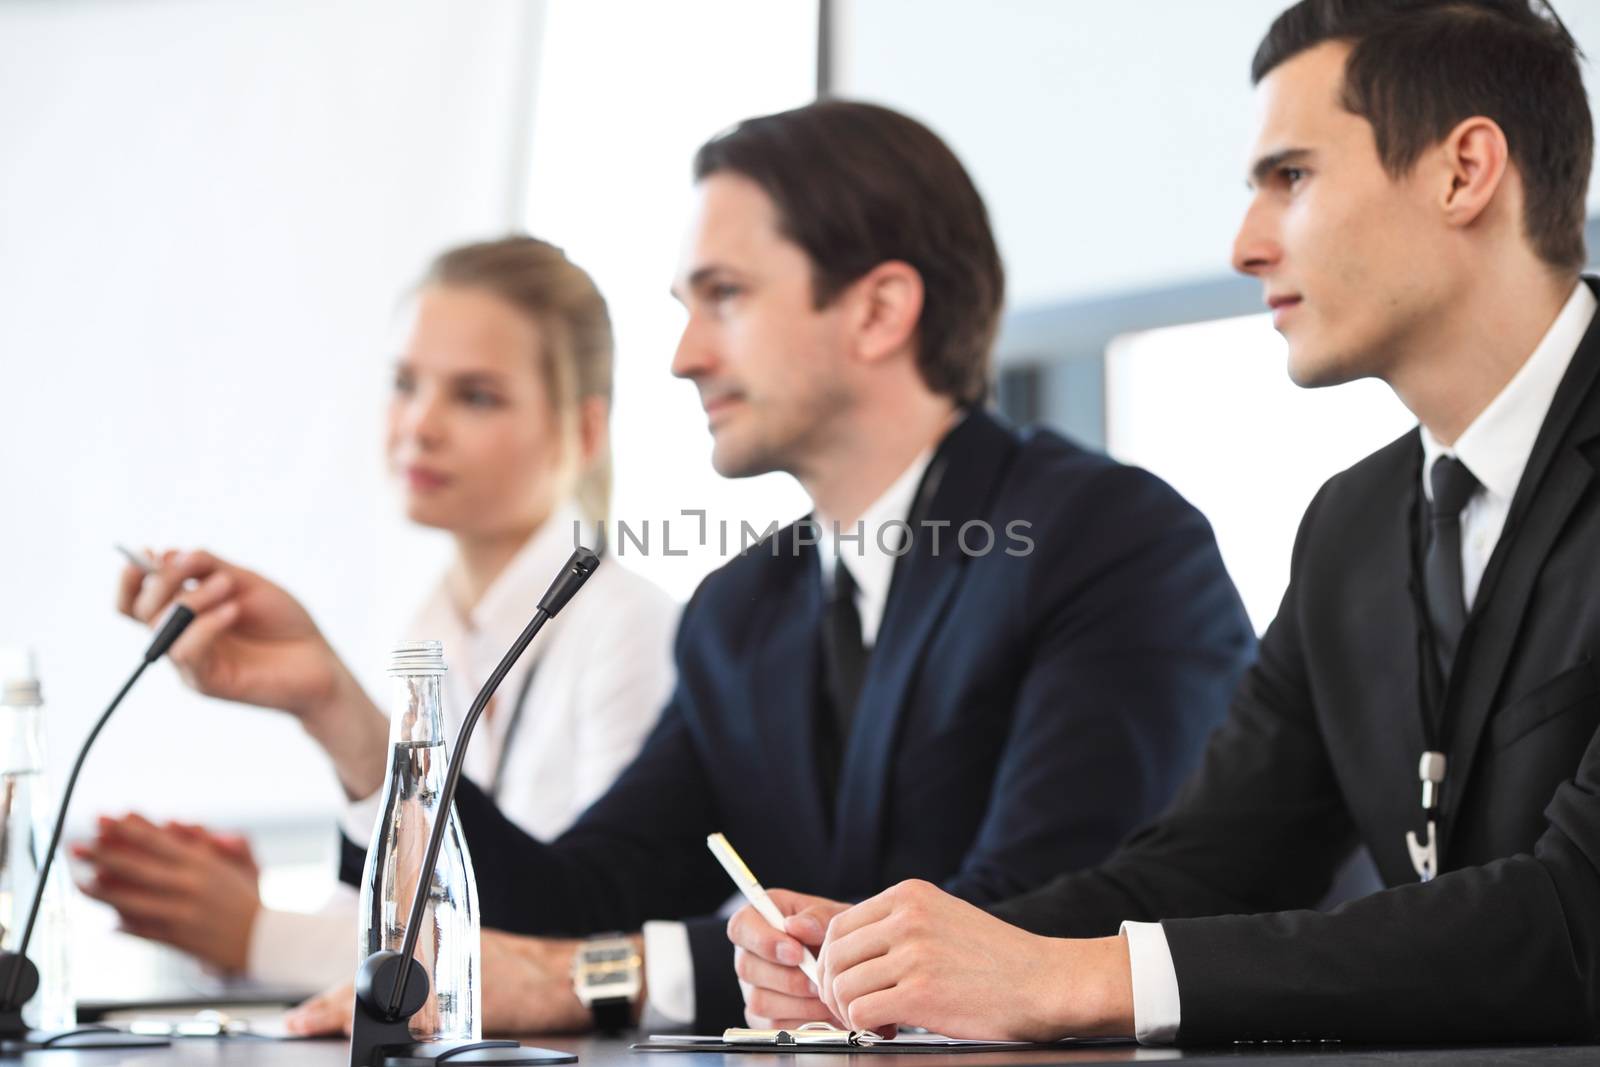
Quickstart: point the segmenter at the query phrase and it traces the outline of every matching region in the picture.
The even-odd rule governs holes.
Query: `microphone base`
[[[379,1046],[371,1050],[371,1057],[361,1067],[464,1067],[482,1064],[513,1065],[540,1065],[574,1063],[579,1058],[573,1053],[521,1045],[510,1040],[489,1040],[477,1042],[434,1042]]]
[[[27,1030],[22,1033],[0,1037],[0,1056],[13,1056],[28,1052],[47,1051],[69,1051],[111,1049],[142,1049],[170,1047],[172,1041],[163,1037],[134,1034],[110,1027],[98,1026],[88,1026],[67,1030],[57,1031]]]
[[[39,986],[38,968],[24,955],[5,951],[0,953],[0,1056],[13,1056],[32,1051],[99,1049],[158,1048],[171,1046],[167,1038],[133,1034],[108,1026],[92,1025],[57,1031],[33,1030],[23,1022],[22,1009],[37,993]],[[3,993],[8,988],[13,990],[12,999],[6,1000]]]
[[[416,1042],[411,1035],[407,1021],[425,1003],[430,985],[426,972],[418,960],[404,958],[394,951],[379,951],[368,957],[357,973],[351,1034],[350,1067],[464,1067],[477,1064],[536,1065],[572,1063],[578,1060],[577,1054],[520,1045],[508,1040],[465,1042]],[[402,975],[406,974],[405,993],[397,1015],[391,1015],[386,1008]]]

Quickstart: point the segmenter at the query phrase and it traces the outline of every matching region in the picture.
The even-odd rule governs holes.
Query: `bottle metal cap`
[[[30,649],[18,647],[0,647],[0,704],[15,707],[37,707],[43,704],[41,689],[37,674],[35,658]]]
[[[387,672],[392,675],[442,675],[445,671],[442,642],[437,640],[402,642],[394,646],[390,653]]]

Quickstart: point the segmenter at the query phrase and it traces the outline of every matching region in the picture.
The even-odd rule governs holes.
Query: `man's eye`
[[[726,283],[712,285],[709,294],[713,302],[722,302],[737,296],[741,291],[737,285]]]
[[[395,393],[408,396],[414,391],[415,384],[412,378],[409,374],[400,373],[395,376],[393,382],[393,389]]]
[[[1304,178],[1308,176],[1308,172],[1303,168],[1289,166],[1281,168],[1280,175],[1286,184],[1292,186],[1299,184]]]

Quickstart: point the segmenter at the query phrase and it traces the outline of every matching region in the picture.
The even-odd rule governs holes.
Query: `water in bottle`
[[[0,649],[0,948],[15,951],[33,900],[56,812],[47,786],[42,692],[31,654],[22,649]],[[52,868],[27,954],[40,971],[40,991],[23,1007],[23,1020],[34,1029],[50,1031],[72,1029],[76,1024],[76,1006],[71,987],[69,968],[68,887],[64,862],[58,857]]]
[[[358,966],[374,951],[401,949],[427,844],[437,818],[449,820],[432,880],[415,953],[430,978],[429,998],[410,1021],[412,1036],[419,1041],[472,1041],[481,1040],[479,909],[471,861],[453,809],[440,809],[448,757],[443,730],[441,686],[445,665],[440,641],[399,644],[391,654],[388,669],[391,693],[390,759],[378,817],[368,849],[362,882]]]

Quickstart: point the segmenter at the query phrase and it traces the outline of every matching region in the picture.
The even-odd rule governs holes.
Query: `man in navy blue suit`
[[[526,836],[465,780],[457,804],[476,869],[484,925],[531,937],[485,936],[485,1016],[491,1028],[535,1031],[588,1024],[568,974],[587,934],[628,930],[644,986],[624,1008],[703,1028],[739,1023],[744,1012],[720,910],[733,888],[703,845],[708,832],[724,831],[763,880],[847,900],[915,875],[975,902],[994,902],[1106,857],[1126,834],[1158,813],[1197,758],[1255,644],[1205,519],[1162,482],[1046,432],[1018,433],[984,410],[1004,276],[982,201],[955,155],[923,125],[887,109],[837,100],[748,121],[703,146],[696,159],[698,205],[673,291],[689,314],[671,369],[697,387],[707,413],[718,471],[733,478],[784,470],[805,486],[815,510],[710,574],[686,608],[676,643],[678,688],[638,758],[568,833],[547,844]],[[332,752],[352,793],[381,787],[382,765],[341,753],[384,750],[384,720],[345,709]],[[305,1030],[349,1020],[348,991],[313,1003],[299,1019]]]

